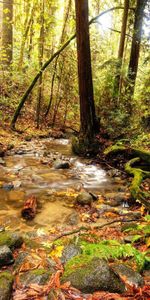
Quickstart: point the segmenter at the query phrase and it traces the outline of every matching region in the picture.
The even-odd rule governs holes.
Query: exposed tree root
[[[130,191],[132,198],[136,200],[137,199],[139,198],[140,202],[145,205],[148,210],[150,210],[150,203],[143,197],[141,192],[140,191],[140,186],[142,182],[145,178],[150,178],[150,172],[146,171],[141,170],[143,169],[131,167],[137,162],[140,161],[140,158],[134,158],[132,159],[126,163],[125,168],[126,172],[134,177],[133,178],[133,179],[130,186]]]
[[[140,167],[133,167],[134,164],[138,162],[144,161],[149,167],[150,163],[150,152],[139,149],[123,146],[125,145],[113,145],[105,150],[104,153],[106,156],[110,156],[116,154],[123,153],[127,154],[128,157],[132,159],[125,164],[125,170],[129,175],[133,176],[133,179],[130,186],[130,191],[132,199],[136,200],[138,199],[149,211],[150,209],[150,202],[146,199],[149,197],[150,199],[150,196],[145,193],[141,191],[140,186],[143,180],[147,178],[150,178],[150,172],[142,170]]]

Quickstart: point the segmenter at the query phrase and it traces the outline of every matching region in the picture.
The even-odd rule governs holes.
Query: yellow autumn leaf
[[[146,241],[146,245],[149,249],[150,245],[150,239],[149,237]]]
[[[62,252],[64,248],[64,246],[58,246],[53,250],[52,251],[50,254],[50,256],[55,257],[59,257],[59,259],[62,255]]]

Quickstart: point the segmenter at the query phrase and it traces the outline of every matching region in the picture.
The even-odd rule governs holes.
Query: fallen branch
[[[116,219],[118,220],[114,220],[103,224],[90,227],[91,226],[86,227],[88,226],[82,226],[77,229],[71,231],[65,232],[57,236],[53,241],[53,243],[59,239],[66,236],[72,235],[78,233],[80,233],[82,231],[88,231],[92,229],[102,229],[103,227],[111,225],[115,223],[120,223],[133,222],[137,222],[137,219],[123,220],[125,219]],[[139,218],[138,222],[140,220]],[[53,248],[53,245],[52,246]]]

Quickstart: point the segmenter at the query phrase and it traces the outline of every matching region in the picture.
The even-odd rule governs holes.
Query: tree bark
[[[2,59],[3,65],[8,66],[8,68],[11,64],[13,59],[13,0],[8,0],[3,2],[3,13],[2,32],[2,43],[3,55]]]
[[[142,26],[144,15],[144,10],[147,3],[147,0],[137,0],[137,3],[135,13],[134,29],[132,41],[131,49],[129,66],[128,71],[128,84],[126,90],[129,95],[129,96],[131,99],[134,93],[136,79],[137,75],[139,58],[140,52],[140,47],[142,35]]]
[[[93,91],[92,73],[91,64],[91,58],[90,45],[89,32],[88,9],[88,0],[79,1],[81,0],[75,0],[76,14],[76,21],[77,43],[78,67],[79,86],[80,106],[80,135],[89,140],[90,141],[93,137],[93,136],[97,131],[97,122],[95,110]]]

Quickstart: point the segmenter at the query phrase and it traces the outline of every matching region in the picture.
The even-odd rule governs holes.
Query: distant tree
[[[80,104],[80,137],[83,143],[87,144],[87,148],[93,139],[94,135],[98,132],[98,124],[95,112],[94,98],[93,93],[92,71],[91,66],[91,56],[90,47],[89,32],[88,9],[88,0],[75,0],[76,16],[76,25],[77,43],[78,65],[79,88]]]
[[[11,62],[12,64],[13,54],[13,0],[6,0],[8,1],[3,1],[3,12],[2,31],[2,43],[3,55],[2,60],[4,65],[10,66]]]
[[[130,98],[133,96],[135,87],[136,78],[137,76],[138,66],[140,51],[141,40],[143,31],[142,27],[143,23],[144,14],[144,10],[147,3],[147,0],[137,0],[136,3],[135,17],[134,24],[134,28],[132,41],[131,48],[130,59],[128,71],[128,82],[127,89],[126,89],[128,93]]]

